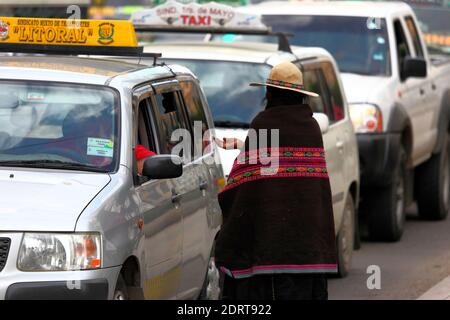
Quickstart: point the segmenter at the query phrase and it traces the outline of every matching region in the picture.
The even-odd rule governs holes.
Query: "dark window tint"
[[[195,83],[191,81],[183,81],[185,82],[180,82],[180,84],[190,124],[193,131],[193,137],[197,139],[194,142],[194,147],[199,147],[199,149],[193,149],[196,151],[200,152],[204,150],[209,143],[209,138],[206,133],[209,128],[206,116],[204,109],[204,104],[199,89]],[[202,154],[200,153],[195,153],[195,158]]]
[[[407,56],[411,56],[410,51],[403,28],[400,21],[396,20],[395,22],[394,20],[394,28],[396,41],[397,55],[398,62],[400,75],[402,78],[401,71],[404,59]]]
[[[338,121],[344,118],[345,116],[343,102],[343,98],[341,93],[341,89],[338,82],[337,77],[332,64],[328,62],[325,62],[321,64],[324,77],[327,84],[328,90],[330,94],[331,112],[332,116],[330,121]]]
[[[319,94],[319,97],[309,97],[309,104],[313,112],[325,113],[330,117],[329,108],[329,96],[324,82],[324,78],[320,69],[314,68],[305,70],[304,75],[304,83],[306,91],[311,91]]]
[[[169,154],[174,146],[178,144],[181,141],[171,141],[172,134],[176,129],[185,128],[183,115],[181,110],[178,96],[176,92],[168,92],[155,95],[157,104],[156,109],[156,116],[159,133],[159,138],[161,153]]]
[[[419,35],[416,26],[412,17],[406,17],[405,19],[408,30],[412,38],[416,54],[419,57],[423,57],[423,51]]]
[[[150,150],[155,151],[156,150],[154,141],[151,133],[150,118],[149,106],[151,105],[151,101],[148,99],[144,99],[139,103],[138,126],[138,136],[137,143],[142,145]]]

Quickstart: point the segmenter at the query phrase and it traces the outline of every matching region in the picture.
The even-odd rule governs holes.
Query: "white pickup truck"
[[[267,2],[241,9],[244,11],[262,15],[264,23],[273,27],[274,31],[292,32],[294,36],[290,41],[294,45],[323,47],[331,53],[338,63],[359,145],[362,190],[361,213],[367,217],[369,235],[373,240],[396,241],[401,238],[405,217],[405,207],[417,199],[420,216],[427,219],[443,219],[448,215],[450,192],[449,132],[450,124],[450,56],[429,54],[413,11],[407,4],[399,2],[353,2],[329,1],[325,2]]]

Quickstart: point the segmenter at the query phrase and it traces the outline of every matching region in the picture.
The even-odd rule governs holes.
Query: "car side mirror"
[[[402,80],[406,80],[407,78],[414,77],[423,78],[427,76],[427,68],[425,59],[421,58],[415,58],[408,56],[406,56],[403,61],[401,74]]]
[[[179,156],[173,155],[155,155],[145,159],[143,169],[142,175],[147,177],[151,179],[166,179],[180,177],[183,172],[183,165],[182,160]]]
[[[318,123],[321,130],[322,134],[324,134],[328,131],[329,127],[329,119],[327,115],[323,113],[313,113],[313,116]]]

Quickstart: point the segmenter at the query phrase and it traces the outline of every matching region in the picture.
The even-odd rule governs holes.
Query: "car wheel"
[[[406,167],[406,154],[403,147],[400,147],[397,162],[393,174],[391,183],[385,187],[373,189],[368,208],[369,212],[368,223],[369,238],[372,240],[383,241],[399,241],[403,233],[405,220],[405,204],[406,176],[407,172]]]
[[[425,163],[420,166],[416,169],[416,198],[418,206],[418,212],[420,217],[431,220],[442,220],[447,217],[449,209],[450,185],[450,170],[449,147],[450,139],[448,133],[446,135],[442,151],[438,154],[434,155]]]
[[[341,225],[337,238],[338,272],[338,276],[342,278],[347,275],[351,267],[351,263],[353,252],[355,229],[354,223],[355,221],[355,208],[353,198],[349,192],[345,205]]]
[[[204,283],[200,294],[199,299],[204,300],[219,300],[222,290],[222,281],[220,273],[218,269],[215,264],[215,260],[213,256],[211,256],[209,261]]]
[[[128,296],[127,287],[122,275],[120,273],[119,275],[113,296],[113,300],[128,300]]]

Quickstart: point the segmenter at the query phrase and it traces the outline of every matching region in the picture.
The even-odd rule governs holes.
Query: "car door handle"
[[[172,195],[171,199],[172,203],[176,203],[180,202],[180,201],[182,197],[182,195],[178,193],[174,190],[172,190]]]
[[[199,185],[199,189],[202,190],[206,190],[208,186],[208,182],[206,181],[200,181]]]
[[[436,90],[436,88],[437,88],[435,84],[433,83],[431,86],[432,90]]]
[[[420,91],[420,95],[424,95],[425,94],[425,90],[421,88]]]
[[[339,150],[342,150],[344,146],[344,142],[342,141],[337,141],[336,146]]]

